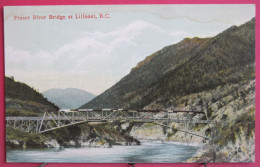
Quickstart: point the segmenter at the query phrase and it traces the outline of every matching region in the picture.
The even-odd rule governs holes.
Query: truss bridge
[[[198,124],[203,124],[206,126],[214,122],[208,120],[206,113],[202,111],[198,111],[166,110],[135,110],[113,109],[80,109],[74,111],[68,110],[50,111],[46,111],[43,116],[37,117],[17,117],[13,116],[9,117],[6,117],[6,126],[22,130],[27,132],[31,132],[42,133],[60,128],[74,125],[83,123],[94,122],[103,122],[124,121],[128,121],[144,123],[152,123],[171,128],[171,123],[173,122],[181,124],[181,128],[175,129],[185,133],[209,139],[209,137],[196,133],[192,131],[193,127]]]

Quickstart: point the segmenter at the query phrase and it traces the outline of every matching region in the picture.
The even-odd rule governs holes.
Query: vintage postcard
[[[235,162],[255,162],[255,4],[230,4],[228,5],[106,5],[72,6],[4,6],[5,77],[6,147],[6,162],[53,162],[76,163],[180,163]]]

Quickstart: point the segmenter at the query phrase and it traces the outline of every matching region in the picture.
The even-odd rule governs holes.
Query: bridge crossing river
[[[193,135],[209,139],[209,137],[203,135],[197,134],[192,130],[195,125],[199,124],[203,124],[206,126],[214,122],[208,120],[206,112],[189,110],[188,111],[182,110],[135,110],[113,109],[81,109],[72,111],[70,110],[48,111],[44,112],[44,115],[40,117],[17,117],[13,116],[9,117],[6,117],[6,126],[11,127],[22,130],[27,132],[31,132],[42,133],[60,128],[77,124],[92,122],[102,122],[125,121],[129,121],[145,123],[153,123],[170,128],[173,128],[169,125],[173,122],[181,124],[181,128],[175,129]]]

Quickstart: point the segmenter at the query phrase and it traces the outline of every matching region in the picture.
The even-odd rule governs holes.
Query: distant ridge
[[[57,105],[58,106],[63,109],[74,109],[78,108],[82,105],[89,101],[95,97],[95,95],[91,93],[81,89],[75,88],[59,89],[53,88],[55,89],[50,89],[46,91],[43,92],[44,97],[45,97],[50,101]]]

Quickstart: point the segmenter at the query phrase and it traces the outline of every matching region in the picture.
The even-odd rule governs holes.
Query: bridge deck
[[[112,121],[123,120],[133,121],[142,122],[154,122],[152,121],[165,122],[169,121],[172,122],[190,122],[190,123],[194,122],[193,120],[189,119],[168,118],[142,118],[134,117],[128,118],[124,117],[120,118],[121,117],[115,118],[104,118],[94,117],[90,117],[87,119],[83,117],[44,117],[44,120],[47,121],[55,120],[56,121],[67,121],[68,119],[70,120],[77,121],[96,122]],[[43,120],[43,117],[6,117],[6,121],[23,121],[21,120],[28,121],[39,121]],[[198,120],[197,123],[209,123],[208,121],[204,120]]]

